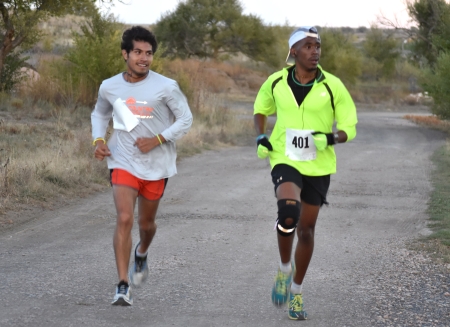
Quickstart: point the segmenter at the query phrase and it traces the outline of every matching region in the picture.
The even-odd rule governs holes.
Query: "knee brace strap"
[[[288,199],[284,199],[277,202],[278,208],[277,231],[280,235],[284,236],[288,236],[295,232],[299,219],[300,211],[300,202],[296,200]],[[291,219],[290,223],[287,224],[286,220]]]

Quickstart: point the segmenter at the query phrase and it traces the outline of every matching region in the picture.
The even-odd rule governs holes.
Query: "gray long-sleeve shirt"
[[[142,81],[135,83],[130,83],[124,80],[122,73],[103,81],[100,87],[97,102],[91,116],[93,139],[105,136],[109,122],[113,116],[113,105],[117,99],[121,99],[139,122],[130,132],[115,129],[107,144],[112,154],[107,159],[108,169],[116,168],[125,170],[137,177],[146,180],[158,180],[176,175],[176,148],[175,141],[187,133],[191,126],[193,118],[186,99],[175,81],[150,70],[148,76]],[[137,138],[147,138],[156,136],[160,134],[168,141],[146,153],[142,153],[134,144]]]

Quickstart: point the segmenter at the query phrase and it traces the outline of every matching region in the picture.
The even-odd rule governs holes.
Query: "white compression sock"
[[[280,260],[280,268],[281,272],[285,273],[286,274],[290,273],[292,269],[291,264],[291,262],[286,263],[282,263]]]
[[[301,285],[294,283],[296,282],[292,282],[290,290],[292,294],[301,294],[302,292],[302,284],[299,284]]]

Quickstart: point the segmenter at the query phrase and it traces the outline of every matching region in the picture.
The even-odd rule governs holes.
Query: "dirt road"
[[[448,286],[450,275],[446,267],[435,265],[426,258],[407,250],[407,243],[426,232],[426,207],[431,188],[429,177],[432,166],[429,157],[444,139],[440,133],[419,127],[401,118],[403,114],[361,112],[359,116],[358,135],[351,143],[337,146],[338,174],[333,176],[328,198],[330,205],[321,211],[316,231],[316,248],[304,286],[305,307],[309,315],[308,322],[289,322],[285,308],[277,309],[270,303],[270,290],[278,262],[274,224],[276,209],[268,162],[257,159],[254,146],[239,147],[207,152],[181,161],[178,175],[170,180],[158,215],[158,231],[150,252],[150,282],[134,292],[134,305],[128,308],[110,306],[116,281],[116,273],[112,244],[115,215],[110,190],[58,210],[48,211],[26,224],[0,233],[0,288],[2,299],[0,309],[0,326],[31,326],[35,327],[68,326],[267,326],[296,325],[321,326],[450,326]],[[136,241],[137,229],[134,225],[133,234]]]

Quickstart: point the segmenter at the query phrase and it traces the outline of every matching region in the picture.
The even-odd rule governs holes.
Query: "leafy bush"
[[[433,104],[430,106],[433,113],[443,119],[450,119],[450,93],[447,91],[450,84],[450,51],[444,51],[438,57],[435,66],[424,71],[423,75],[421,77],[421,83],[433,99]]]
[[[381,65],[373,77],[377,80],[380,78],[392,78],[395,74],[395,66],[400,54],[399,41],[395,39],[392,32],[387,32],[376,27],[371,27],[369,31],[366,34],[366,40],[363,45],[365,57],[373,59]]]
[[[24,78],[24,74],[20,71],[21,67],[23,67],[25,62],[28,58],[21,56],[20,51],[16,51],[8,54],[5,61],[3,68],[0,74],[0,92],[5,92],[10,93]]]
[[[320,34],[322,40],[321,45],[322,50],[320,63],[324,70],[328,71],[338,77],[344,82],[352,85],[355,84],[358,78],[361,74],[362,60],[362,54],[356,47],[351,37],[338,30],[328,29],[321,29]]]
[[[155,30],[160,40],[167,44],[165,55],[171,58],[199,58],[203,59],[210,58],[217,60],[224,60],[241,53],[254,60],[264,62],[272,66],[276,65],[276,58],[275,54],[267,50],[273,43],[275,39],[271,29],[263,24],[262,20],[256,15],[244,15],[242,6],[238,0],[188,0],[179,3],[173,12],[166,12],[155,25]]]
[[[73,32],[74,43],[73,47],[69,48],[66,54],[62,60],[58,59],[44,63],[41,72],[42,81],[35,83],[35,89],[41,89],[36,94],[38,99],[43,99],[57,105],[76,107],[80,105],[92,106],[96,100],[98,89],[102,81],[126,70],[126,65],[121,53],[121,39],[124,28],[122,24],[118,23],[113,15],[105,15],[95,14],[81,26],[81,34]],[[163,66],[160,54],[164,46],[160,46],[154,57],[151,69],[156,72],[163,73]]]
[[[74,45],[64,57],[70,63],[67,68],[70,73],[59,77],[66,83],[70,81],[76,85],[80,85],[80,81],[88,84],[92,88],[97,90],[103,80],[117,74],[125,69],[125,64],[120,52],[120,48],[122,29],[122,25],[116,22],[114,15],[104,16],[96,14],[81,27],[82,34],[73,33]],[[89,104],[95,99],[84,99],[85,104]]]

